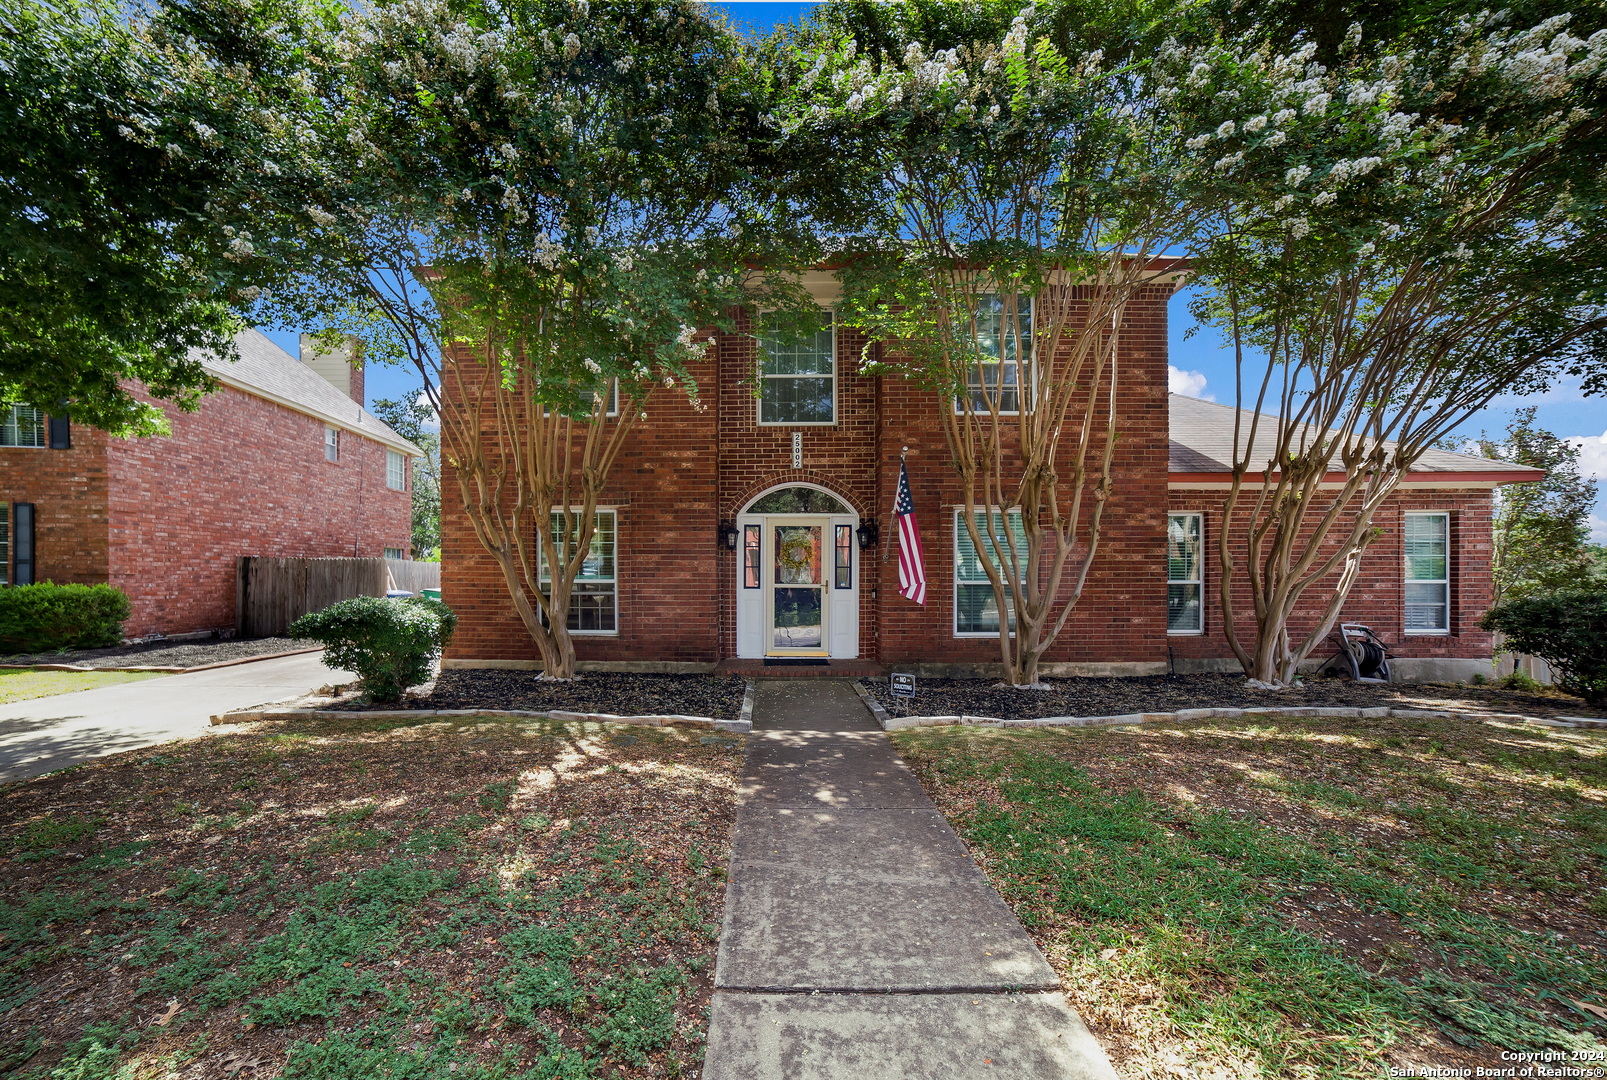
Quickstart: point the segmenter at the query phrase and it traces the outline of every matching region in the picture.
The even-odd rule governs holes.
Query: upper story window
[[[324,448],[326,460],[332,462],[339,461],[339,431],[336,427],[326,425],[324,431]]]
[[[43,410],[27,405],[0,406],[0,446],[11,447],[43,448],[47,446],[46,431],[46,418]]]
[[[1198,513],[1169,514],[1167,540],[1168,574],[1167,594],[1168,606],[1168,634],[1197,634],[1203,632],[1202,515]]]
[[[758,422],[762,425],[831,425],[836,422],[835,399],[835,329],[833,316],[829,312],[824,315],[824,326],[813,334],[780,330],[772,319],[762,316],[757,334],[760,392]]]
[[[1449,634],[1449,515],[1445,513],[1406,513],[1403,519],[1405,575],[1405,598],[1404,629],[1407,634]]]
[[[392,450],[386,450],[386,483],[388,488],[395,490],[405,490],[406,484],[406,458],[402,453]]]
[[[988,413],[995,404],[1000,413],[1013,414],[1020,412],[1020,392],[1025,383],[1025,372],[1032,348],[1033,306],[1030,298],[1017,295],[981,294],[977,299],[974,331],[977,350],[977,362],[968,366],[967,379],[973,408],[980,413]]]

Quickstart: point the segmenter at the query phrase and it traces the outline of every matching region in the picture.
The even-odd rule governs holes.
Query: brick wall
[[[1439,491],[1405,490],[1380,507],[1372,522],[1382,533],[1366,550],[1356,582],[1341,612],[1339,620],[1367,624],[1403,657],[1481,659],[1491,656],[1492,636],[1476,627],[1490,600],[1492,493],[1487,489],[1456,489]],[[1443,635],[1404,634],[1404,563],[1402,514],[1415,511],[1445,511],[1450,513],[1451,585],[1450,633]],[[1172,512],[1202,512],[1205,543],[1204,576],[1204,635],[1173,635],[1167,639],[1176,657],[1190,659],[1233,657],[1224,633],[1220,601],[1222,576],[1216,552],[1226,499],[1224,491],[1172,491]],[[1306,613],[1292,621],[1293,634],[1309,633],[1333,586],[1313,586],[1301,608]],[[1253,641],[1253,606],[1241,574],[1233,595],[1244,644]],[[1239,511],[1228,540],[1243,566],[1246,511]],[[1335,649],[1324,642],[1312,653],[1313,658],[1327,658]]]
[[[35,504],[35,580],[60,583],[95,584],[107,582],[108,524],[108,474],[105,455],[106,435],[76,424],[71,427],[71,450],[0,447],[0,503],[30,502]]]
[[[869,378],[856,373],[864,340],[852,331],[838,331],[838,422],[832,427],[759,426],[751,385],[755,346],[739,316],[738,333],[718,337],[707,370],[697,372],[709,410],[699,413],[678,392],[658,391],[610,476],[603,505],[619,506],[620,629],[618,635],[577,637],[579,659],[709,661],[735,655],[736,554],[718,544],[717,531],[760,492],[801,480],[827,487],[881,529],[881,544],[862,554],[860,585],[860,655],[888,661],[996,662],[996,640],[953,638],[952,511],[961,495],[944,440],[937,396],[895,377]],[[1121,329],[1115,493],[1106,512],[1101,550],[1078,612],[1047,659],[1052,662],[1163,664],[1166,658],[1164,545],[1167,447],[1166,304],[1171,290],[1157,286],[1129,307]],[[443,591],[462,621],[448,654],[453,659],[535,661],[538,653],[512,608],[500,570],[472,534],[450,464],[443,469]],[[897,596],[896,540],[890,517],[901,447],[909,446],[908,465],[927,557],[928,599],[923,609]],[[792,432],[802,432],[803,468],[791,468]]]
[[[234,627],[236,558],[240,556],[381,556],[385,547],[410,548],[410,492],[390,490],[385,483],[386,447],[343,429],[338,463],[324,460],[324,422],[226,386],[208,396],[195,414],[165,407],[173,433],[167,438],[132,440],[100,439],[109,483],[109,544],[103,576],[129,593],[135,612],[125,629],[130,636]]]

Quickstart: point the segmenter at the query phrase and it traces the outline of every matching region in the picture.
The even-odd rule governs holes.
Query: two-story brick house
[[[131,636],[232,630],[236,623],[236,559],[240,556],[408,556],[411,523],[411,462],[421,451],[363,408],[362,368],[339,358],[294,358],[253,329],[237,337],[239,359],[201,358],[220,385],[193,414],[166,407],[171,436],[126,440],[26,407],[0,407],[0,584],[42,581],[115,584],[129,595],[133,611],[124,631]]]
[[[932,674],[982,673],[998,663],[997,610],[958,521],[959,483],[949,462],[936,396],[897,377],[858,374],[863,337],[839,325],[809,341],[770,342],[762,352],[745,320],[735,332],[717,336],[699,381],[712,408],[699,411],[673,394],[658,395],[610,475],[582,602],[570,613],[582,670],[645,666],[661,670],[739,669],[815,656],[844,671],[886,667]],[[1098,557],[1078,609],[1046,659],[1045,674],[1140,674],[1237,668],[1220,628],[1214,549],[1231,461],[1232,409],[1167,393],[1167,303],[1176,285],[1163,281],[1128,306],[1120,331],[1115,476]],[[1396,647],[1404,676],[1464,677],[1489,667],[1492,640],[1474,624],[1488,603],[1491,501],[1498,484],[1540,478],[1534,471],[1465,455],[1433,453],[1377,518],[1385,535],[1370,547],[1344,618],[1368,623]],[[539,669],[540,658],[509,603],[502,579],[449,494],[443,508],[443,587],[461,621],[446,665]],[[926,603],[919,605],[898,595],[896,533],[891,516],[901,455],[906,460],[925,549]],[[834,286],[813,281],[817,299],[829,310]]]

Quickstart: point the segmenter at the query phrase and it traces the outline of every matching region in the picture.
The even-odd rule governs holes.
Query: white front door
[[[738,518],[739,543],[737,563],[737,656],[743,658],[819,657],[852,658],[858,655],[858,614],[859,556],[854,529],[856,518],[836,515],[744,515]]]

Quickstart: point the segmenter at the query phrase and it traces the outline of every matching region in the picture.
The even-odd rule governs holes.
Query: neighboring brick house
[[[707,368],[695,372],[710,408],[698,412],[679,394],[659,392],[610,474],[584,599],[570,613],[581,667],[739,670],[771,660],[827,656],[841,670],[888,668],[930,674],[982,674],[998,664],[997,611],[956,524],[960,493],[939,422],[937,396],[896,377],[857,374],[864,338],[841,326],[811,341],[770,349],[755,400],[756,343],[745,315],[732,333],[717,335]],[[1167,395],[1167,304],[1175,285],[1157,284],[1128,306],[1120,330],[1115,476],[1099,553],[1079,607],[1046,658],[1045,674],[1144,674],[1237,667],[1220,632],[1213,553],[1227,465],[1190,447],[1232,432],[1232,409]],[[1489,669],[1490,639],[1473,625],[1488,598],[1491,496],[1495,485],[1542,475],[1478,458],[1435,453],[1378,518],[1387,535],[1368,550],[1361,580],[1343,616],[1369,622],[1406,657],[1403,674],[1467,675]],[[540,668],[535,648],[513,610],[500,575],[450,494],[443,503],[443,597],[461,616],[447,666]],[[890,513],[904,447],[924,548],[928,585],[924,607],[898,596],[896,533]],[[1449,545],[1449,582],[1412,582],[1414,632],[1407,633],[1401,515],[1431,511],[1443,517],[1410,519],[1414,537],[1443,526]],[[1191,582],[1169,578],[1169,538],[1195,544],[1204,573]],[[801,587],[777,557],[802,535],[820,555]],[[1449,592],[1447,626],[1429,626],[1422,597],[1432,583]],[[828,279],[805,282],[828,309],[835,291]],[[880,537],[861,550],[862,525],[874,525]],[[448,467],[442,490],[456,491]]]
[[[409,555],[411,460],[421,451],[362,408],[362,368],[339,359],[303,364],[253,329],[237,336],[238,360],[203,359],[221,385],[193,414],[164,406],[172,431],[167,438],[123,439],[24,407],[0,407],[0,582],[111,583],[129,594],[133,610],[124,632],[130,636],[232,630],[236,624],[236,558],[243,555],[303,557]]]

